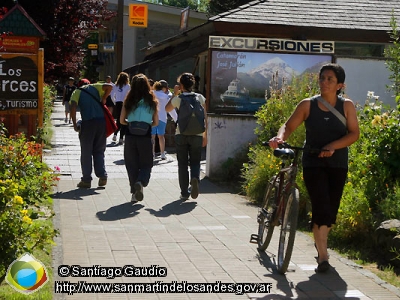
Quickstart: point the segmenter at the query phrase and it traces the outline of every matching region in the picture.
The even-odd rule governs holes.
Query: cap
[[[71,81],[75,81],[74,77],[69,77],[68,80]]]
[[[168,82],[164,80],[160,80],[159,82],[160,82],[162,87],[168,88]]]
[[[80,87],[84,85],[90,84],[90,81],[88,79],[85,78],[81,79],[78,83],[78,87]]]

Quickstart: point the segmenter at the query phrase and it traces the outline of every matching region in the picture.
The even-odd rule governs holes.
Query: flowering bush
[[[281,84],[278,84],[279,79],[277,73],[270,87],[270,97],[265,105],[262,106],[256,113],[258,127],[256,133],[260,141],[267,141],[272,137],[276,135],[279,129],[292,113],[299,102],[303,99],[318,93],[318,74],[310,74],[300,77],[294,77],[290,85],[283,79]],[[249,163],[244,164],[242,172],[244,179],[243,188],[248,196],[257,201],[261,201],[264,194],[267,182],[272,176],[276,174],[280,167],[280,160],[274,157],[272,151],[269,147],[258,145],[252,145],[249,151]],[[294,146],[300,146],[304,143],[305,135],[303,124],[290,137],[288,142]],[[302,196],[301,201],[301,207],[305,207],[306,198],[303,197],[305,190],[300,168],[297,181]]]
[[[46,220],[51,219],[53,215],[51,211],[51,189],[57,177],[53,171],[41,160],[41,145],[27,140],[23,134],[18,135],[7,138],[4,133],[5,129],[1,127],[0,138],[0,159],[3,163],[0,166],[0,278],[2,278],[9,264],[19,255],[25,252],[31,252],[35,248],[43,249],[44,245],[51,242],[56,233]]]

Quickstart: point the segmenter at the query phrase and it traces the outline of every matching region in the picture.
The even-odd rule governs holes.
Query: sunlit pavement
[[[257,232],[257,207],[249,203],[245,197],[231,193],[205,179],[201,180],[199,198],[180,201],[176,157],[171,153],[167,154],[167,160],[156,159],[149,186],[144,189],[144,200],[134,205],[130,203],[130,189],[123,158],[123,146],[113,144],[110,136],[107,141],[106,168],[109,176],[106,188],[97,187],[98,178],[94,177],[91,189],[77,189],[76,184],[81,180],[79,137],[70,124],[64,124],[64,108],[56,101],[53,116],[53,150],[46,152],[44,159],[51,166],[60,168],[60,180],[54,194],[55,225],[60,231],[53,253],[55,287],[64,293],[55,294],[54,299],[308,299],[400,299],[400,291],[354,263],[330,251],[331,270],[325,274],[314,273],[316,252],[311,238],[301,232],[297,234],[291,263],[285,276],[277,273],[275,265],[279,227],[275,232],[269,252],[259,254],[255,244],[249,244],[250,235]],[[116,285],[122,283],[154,283],[145,288],[160,288],[159,293],[76,293],[92,287],[87,283],[99,283],[114,284],[114,292],[134,285]],[[150,268],[145,269],[126,267],[126,275],[112,279],[104,277],[84,277],[85,273],[108,272],[118,275],[121,270],[104,268],[130,266]],[[130,271],[150,270],[157,276],[168,274],[165,277],[135,277]],[[216,283],[208,288],[221,292],[208,294],[193,292],[206,287],[192,283]],[[180,286],[192,293],[160,293],[169,284],[168,288]],[[63,277],[56,275],[60,265],[78,265],[82,267],[60,268]],[[267,283],[271,283],[270,293],[266,292]],[[74,289],[75,293],[71,296],[66,293]],[[205,172],[205,161],[202,165],[203,177]],[[73,272],[78,276],[65,276]],[[80,283],[73,287],[68,283]],[[223,292],[224,283],[228,290]]]

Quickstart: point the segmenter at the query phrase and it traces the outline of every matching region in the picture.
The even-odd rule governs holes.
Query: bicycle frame
[[[264,197],[264,201],[257,216],[258,228],[258,233],[250,235],[250,242],[257,244],[259,251],[265,251],[269,246],[275,227],[280,226],[277,268],[280,273],[284,274],[287,270],[293,249],[297,225],[299,205],[299,190],[296,182],[296,178],[299,166],[298,165],[300,154],[302,150],[312,153],[320,153],[321,150],[308,148],[293,147],[285,143],[278,148],[274,150],[274,155],[282,160],[280,168],[277,174],[268,183]]]
[[[274,185],[279,178],[278,192],[276,197],[277,201],[276,205],[277,207],[277,212],[271,221],[274,226],[280,226],[286,209],[286,202],[282,199],[287,199],[287,195],[291,192],[292,188],[298,188],[296,183],[296,179],[298,168],[298,161],[301,148],[295,148],[293,160],[287,157],[282,158],[281,167],[278,174],[275,178]],[[287,165],[287,162],[291,160],[291,164]]]

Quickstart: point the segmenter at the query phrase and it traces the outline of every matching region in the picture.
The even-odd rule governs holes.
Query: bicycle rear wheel
[[[286,272],[290,261],[293,249],[297,225],[299,206],[299,192],[297,188],[292,188],[290,192],[286,197],[285,201],[286,205],[284,217],[281,227],[279,243],[278,254],[278,263],[277,268],[279,273],[283,274]]]
[[[258,215],[258,221],[259,225],[258,232],[258,249],[262,251],[266,250],[271,240],[273,233],[275,225],[272,224],[273,216],[275,215],[276,207],[276,200],[278,189],[279,182],[275,180],[275,176],[270,179],[270,180],[267,186],[262,206],[260,211]]]

